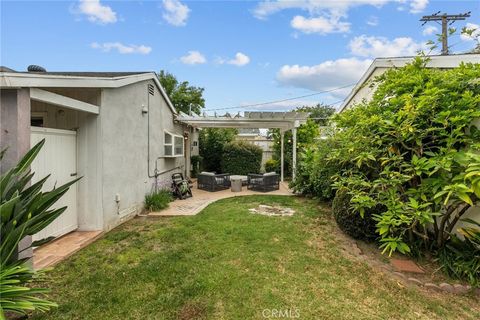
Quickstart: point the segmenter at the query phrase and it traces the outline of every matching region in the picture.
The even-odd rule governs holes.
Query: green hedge
[[[222,169],[224,173],[227,173],[241,175],[246,175],[250,173],[259,173],[260,171],[263,151],[260,147],[243,141],[235,141],[225,145],[222,157]]]
[[[280,165],[279,161],[278,161],[274,159],[270,159],[266,161],[265,166],[265,172],[275,172],[280,173]]]
[[[363,217],[357,212],[352,209],[350,204],[351,196],[343,189],[337,191],[332,206],[333,214],[338,225],[342,231],[354,238],[369,241],[373,241],[379,236],[376,232],[376,223],[371,216],[376,213],[381,213],[385,208],[366,209]]]

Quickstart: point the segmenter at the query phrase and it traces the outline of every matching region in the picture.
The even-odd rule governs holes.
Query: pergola
[[[280,129],[281,137],[281,181],[284,181],[284,133],[289,130],[292,130],[292,140],[293,145],[292,152],[292,178],[295,178],[296,170],[296,147],[297,141],[296,132],[298,127],[307,121],[309,114],[302,112],[244,112],[243,117],[239,113],[233,116],[228,113],[220,117],[216,113],[212,116],[206,115],[201,116],[196,114],[188,115],[184,113],[180,113],[175,119],[196,128],[262,128],[271,129],[275,128]]]

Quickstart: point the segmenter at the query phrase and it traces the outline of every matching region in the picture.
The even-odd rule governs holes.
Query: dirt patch
[[[178,319],[181,320],[191,320],[196,319],[194,320],[206,319],[207,314],[205,306],[201,304],[192,302],[189,302],[184,305],[180,310],[178,314]]]
[[[249,209],[250,212],[254,214],[258,214],[268,216],[292,216],[295,212],[293,209],[289,208],[274,206],[263,205],[259,205],[257,208],[253,208]]]

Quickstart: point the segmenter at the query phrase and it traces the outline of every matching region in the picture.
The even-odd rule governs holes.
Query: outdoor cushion
[[[265,173],[264,176],[271,176],[276,175],[276,172],[267,172],[269,173]]]
[[[216,174],[212,172],[201,172],[200,174],[202,175],[213,176]]]

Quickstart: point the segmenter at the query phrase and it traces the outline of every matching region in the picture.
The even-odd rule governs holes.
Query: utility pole
[[[442,55],[448,55],[448,26],[459,20],[466,20],[466,18],[470,17],[470,12],[465,13],[456,15],[440,14],[439,10],[438,12],[432,15],[423,16],[419,21],[423,21],[422,27],[428,22],[433,21],[440,24],[441,20],[442,32]]]

